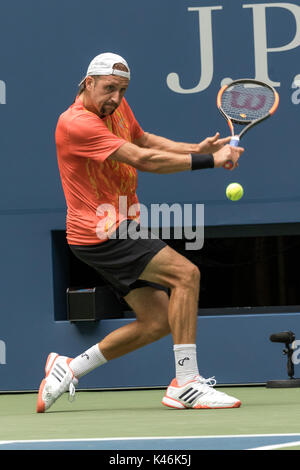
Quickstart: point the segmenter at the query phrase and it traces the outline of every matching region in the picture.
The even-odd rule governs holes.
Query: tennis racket
[[[231,131],[232,138],[229,145],[238,146],[241,139],[248,130],[266,119],[275,113],[279,104],[279,96],[275,89],[263,82],[251,79],[240,79],[231,82],[231,83],[222,87],[219,91],[217,97],[217,106],[222,115],[226,119]],[[235,134],[234,123],[244,127],[238,135]],[[233,162],[229,161],[224,164],[224,168],[229,169],[233,168]]]

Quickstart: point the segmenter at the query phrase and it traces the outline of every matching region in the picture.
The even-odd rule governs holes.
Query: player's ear
[[[91,91],[91,90],[94,86],[94,78],[92,76],[88,76],[87,78],[86,76],[85,82],[85,86],[86,90]]]

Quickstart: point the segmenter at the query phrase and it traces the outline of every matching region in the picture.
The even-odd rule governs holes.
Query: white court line
[[[261,447],[246,449],[249,450],[272,450],[281,448],[297,446],[300,445],[300,441],[294,441],[292,442],[280,444],[277,444],[265,446],[261,446]]]
[[[111,441],[152,440],[158,440],[178,439],[182,440],[187,439],[204,439],[223,438],[227,439],[236,438],[263,437],[291,437],[300,436],[300,433],[287,433],[285,434],[249,434],[227,435],[218,435],[196,436],[168,436],[126,437],[96,438],[92,438],[50,439],[28,440],[10,440],[0,441],[0,445],[19,443],[32,443],[55,442],[76,442],[107,441]],[[289,443],[290,444],[298,445],[296,444],[300,441]],[[277,444],[279,447],[286,444]],[[255,449],[248,449],[251,450],[257,450]]]

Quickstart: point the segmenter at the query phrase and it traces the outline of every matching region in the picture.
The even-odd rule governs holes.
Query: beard
[[[100,117],[103,118],[105,117],[113,114],[117,108],[118,107],[113,104],[104,104],[101,108],[100,113]]]

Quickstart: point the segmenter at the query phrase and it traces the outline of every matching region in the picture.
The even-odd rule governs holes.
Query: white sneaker
[[[75,393],[75,386],[78,382],[69,366],[69,364],[72,359],[64,356],[60,356],[55,353],[50,353],[48,356],[45,368],[45,377],[41,383],[39,389],[36,413],[44,413],[62,394],[68,390],[71,397],[74,397]]]
[[[237,408],[241,406],[241,401],[222,392],[216,391],[213,387],[216,383],[214,377],[205,380],[202,376],[198,376],[193,379],[182,386],[179,386],[176,379],[173,380],[167,389],[166,393],[162,401],[163,404],[169,407],[180,409],[190,408],[199,409],[233,408]]]

